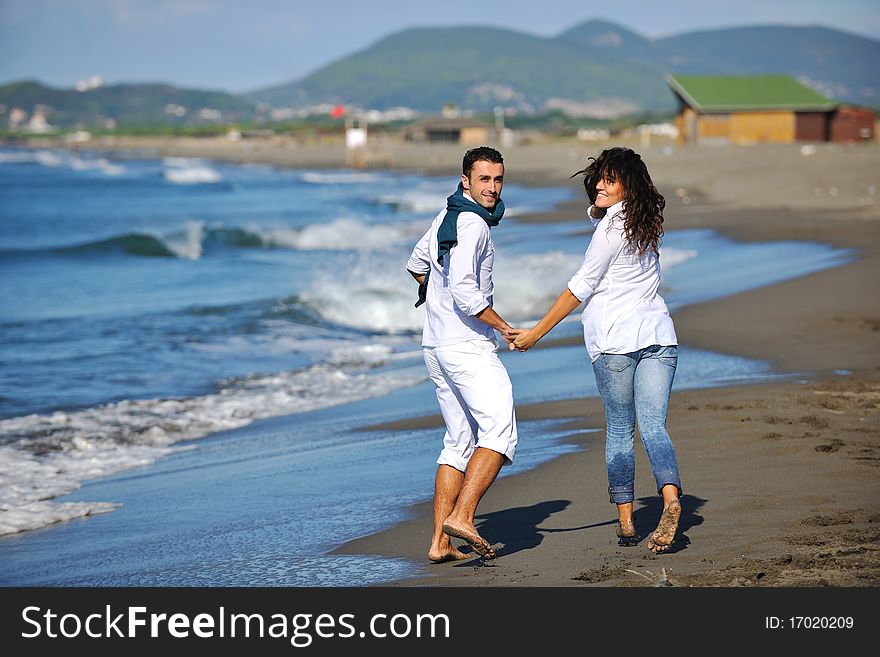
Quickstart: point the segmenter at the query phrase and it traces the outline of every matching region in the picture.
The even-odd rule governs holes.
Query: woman
[[[639,541],[633,522],[635,460],[633,439],[636,419],[664,505],[659,524],[649,539],[648,548],[655,553],[666,551],[673,542],[681,511],[681,485],[674,448],[665,427],[669,397],[677,363],[677,337],[666,304],[658,292],[660,280],[659,254],[665,199],[658,193],[640,156],[631,149],[618,147],[605,150],[583,170],[573,175],[584,175],[584,185],[591,204],[587,212],[596,227],[582,265],[544,317],[530,330],[520,332],[511,347],[525,352],[582,303],[586,302],[582,317],[585,340],[606,414],[606,455],[610,500],[617,505],[619,524],[617,532],[621,545],[634,545]]]

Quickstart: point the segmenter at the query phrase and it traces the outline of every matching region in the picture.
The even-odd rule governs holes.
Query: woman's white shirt
[[[601,353],[623,354],[633,352],[652,345],[677,345],[677,340],[673,323],[664,299],[659,295],[660,277],[659,257],[650,249],[640,256],[627,243],[623,228],[624,210],[622,201],[608,208],[605,218],[592,219],[595,229],[581,267],[568,283],[568,288],[575,297],[586,303],[582,316],[585,342],[591,360],[595,361]]]

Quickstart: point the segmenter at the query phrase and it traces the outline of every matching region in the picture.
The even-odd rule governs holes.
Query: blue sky
[[[757,24],[822,25],[880,40],[880,0],[655,0],[600,2],[589,0],[482,0],[430,2],[411,0],[0,0],[0,83],[34,78],[52,86],[71,87],[78,81],[100,74],[106,82],[168,82],[182,86],[240,92],[297,79],[340,57],[358,51],[389,34],[408,27],[466,25],[500,27],[550,37],[591,17],[613,21],[650,38],[694,30]]]

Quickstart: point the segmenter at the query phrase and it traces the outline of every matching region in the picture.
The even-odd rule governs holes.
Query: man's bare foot
[[[493,559],[497,556],[491,545],[476,532],[475,528],[464,527],[452,524],[448,521],[442,525],[443,532],[450,536],[464,540],[472,546],[477,553],[487,559]]]
[[[450,561],[458,561],[468,559],[472,556],[462,552],[456,548],[450,545],[443,549],[437,549],[431,548],[428,553],[428,559],[433,563],[444,563]]]
[[[664,510],[659,521],[657,528],[650,537],[648,544],[648,548],[656,554],[668,550],[673,542],[678,525],[681,512],[681,508],[680,501],[676,499],[671,501]]]
[[[639,538],[631,520],[630,521],[624,522],[619,521],[616,534],[618,538],[618,545],[626,547],[634,546],[639,542]]]

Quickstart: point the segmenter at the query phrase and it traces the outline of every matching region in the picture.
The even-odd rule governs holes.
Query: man
[[[455,194],[447,198],[447,208],[439,213],[413,251],[406,268],[420,284],[418,306],[427,303],[422,343],[425,360],[447,428],[435,478],[434,527],[428,559],[435,563],[470,558],[451,544],[450,535],[464,540],[479,554],[489,559],[497,556],[490,543],[478,534],[474,522],[477,505],[497,476],[502,466],[513,462],[517,440],[517,432],[510,379],[496,352],[498,346],[494,331],[499,331],[509,345],[517,333],[492,309],[494,249],[490,227],[498,224],[505,210],[501,197],[504,171],[502,154],[486,146],[469,150],[463,158],[461,181]]]

